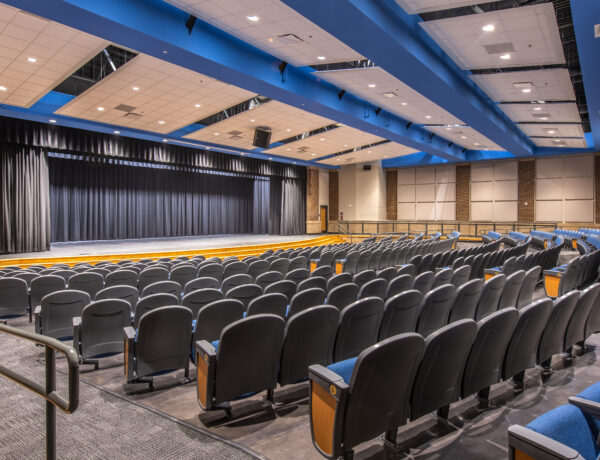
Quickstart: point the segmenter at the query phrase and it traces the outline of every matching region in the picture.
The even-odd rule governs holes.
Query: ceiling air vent
[[[304,42],[301,38],[294,34],[285,34],[277,37],[277,40],[282,43],[287,45],[296,44],[300,44],[304,43]]]
[[[531,114],[533,118],[546,119],[547,119],[551,116],[547,113],[541,113],[536,112]]]
[[[243,134],[241,131],[233,130],[227,133],[226,133],[229,137],[231,139],[241,139],[243,138],[242,134]]]
[[[120,104],[114,108],[117,110],[122,111],[127,113],[132,112],[137,108],[135,107],[124,104]]]
[[[309,148],[307,147],[300,147],[296,150],[300,153],[307,153],[309,150]]]
[[[501,43],[495,44],[483,45],[487,52],[490,54],[510,53],[515,51],[513,44],[509,42],[505,43]]]

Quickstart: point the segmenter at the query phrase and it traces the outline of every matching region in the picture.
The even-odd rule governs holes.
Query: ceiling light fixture
[[[540,107],[535,107],[534,110],[536,111],[540,111],[543,109]]]
[[[476,146],[479,146],[481,144],[477,142],[474,142],[475,147]]]
[[[120,131],[116,130],[115,129],[114,134],[120,134]]]
[[[268,160],[272,160],[274,158],[270,157],[269,156]]]
[[[556,131],[554,130],[548,130],[547,133],[550,134],[555,134]]]
[[[324,56],[318,56],[317,59],[320,60],[324,60],[327,58]]]
[[[324,138],[320,138],[320,141],[324,141],[326,139]]]
[[[4,86],[0,86],[0,91],[7,91],[7,88]]]
[[[195,104],[195,108],[200,108],[201,106],[201,104]]]
[[[165,125],[165,121],[161,120],[159,120],[158,123],[159,124],[163,125],[164,123]]]
[[[367,85],[369,86],[368,87],[372,88],[376,87],[376,84],[372,83],[371,83]]]
[[[461,135],[463,136],[460,136],[461,139],[467,139],[467,136]]]
[[[101,112],[105,110],[104,107],[100,106],[101,107],[97,107],[97,110]]]
[[[384,158],[388,158],[388,155],[384,155]]]
[[[291,151],[291,148],[286,148],[286,151]]]
[[[50,119],[49,122],[51,123],[55,123],[58,122],[54,119]]]
[[[31,63],[36,63],[37,61],[38,60],[34,57],[29,57],[28,56],[27,61]]]
[[[427,119],[431,119],[432,118],[431,115],[425,115],[426,120]]]
[[[254,22],[258,22],[260,18],[259,17],[255,15],[250,15],[252,16],[247,16],[247,19],[250,21]]]
[[[548,120],[548,117],[540,117],[540,120]]]
[[[482,27],[482,30],[486,32],[490,32],[495,30],[495,28],[494,24],[487,24]]]
[[[500,59],[507,60],[511,59],[511,55],[508,53],[506,53],[502,55],[501,54]]]
[[[315,156],[316,156],[316,153],[313,153],[310,155]]]
[[[255,122],[255,119],[250,119],[250,122]]]
[[[165,142],[168,142],[168,139],[164,139],[161,141]]]
[[[214,135],[217,136],[220,134],[218,132],[214,132]]]
[[[531,88],[523,88],[521,91],[524,93],[529,93],[531,92]]]
[[[401,102],[402,107],[403,106],[405,106],[409,103],[405,102]]]
[[[292,130],[290,128],[286,128],[286,132],[290,132]]]
[[[381,95],[388,98],[392,98],[397,96],[398,95],[394,92],[390,92],[385,92],[381,93]]]
[[[140,88],[137,86],[133,86],[132,89],[134,91],[139,91]]]

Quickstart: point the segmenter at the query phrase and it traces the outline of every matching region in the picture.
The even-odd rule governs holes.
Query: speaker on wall
[[[371,165],[363,165],[363,170],[366,171],[370,171],[371,169]]]
[[[270,144],[271,133],[270,128],[266,127],[258,127],[255,131],[252,145],[256,147],[268,148]]]

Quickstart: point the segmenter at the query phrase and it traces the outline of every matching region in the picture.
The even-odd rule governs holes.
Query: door
[[[322,206],[321,205],[320,210],[321,231],[323,233],[327,232],[328,228],[328,207],[326,206]]]

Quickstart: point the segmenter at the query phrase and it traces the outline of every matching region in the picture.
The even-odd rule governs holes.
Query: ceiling
[[[17,0],[0,2],[0,102],[3,113],[24,113],[65,124],[85,122],[92,129],[170,141],[275,160],[334,167],[340,164],[393,159],[423,152],[440,161],[467,161],[479,151],[493,150],[509,157],[517,154],[505,149],[503,139],[522,136],[530,154],[579,153],[588,148],[571,76],[567,67],[553,2],[507,8],[507,2],[460,0],[397,0],[386,5],[387,19],[413,25],[402,29],[418,42],[413,52],[439,78],[460,83],[452,94],[421,88],[410,67],[394,67],[387,58],[380,64],[369,60],[381,56],[382,44],[369,38],[367,31],[393,30],[385,21],[376,21],[369,10],[328,0],[177,0],[138,2],[131,0],[105,0],[102,5],[89,6],[98,23],[77,17],[83,8],[71,10],[64,0],[49,0],[38,5],[33,2],[25,13]],[[88,89],[55,105],[39,104],[57,92],[52,90],[110,45],[130,50],[138,55],[91,85]],[[467,102],[477,114],[490,117],[495,134],[473,128],[459,113]],[[335,29],[341,22],[351,24],[352,15],[372,19],[348,41]],[[271,148],[256,149],[252,141],[257,126],[271,130]],[[420,19],[419,14],[445,10],[443,19]],[[258,96],[272,99],[252,108],[244,102]],[[182,26],[189,14],[199,19],[189,32]],[[399,45],[391,41],[382,48],[392,57]],[[478,5],[498,5],[485,13]],[[159,25],[162,14],[164,29],[152,25],[153,16]],[[217,120],[205,127],[201,120]],[[508,134],[500,121],[514,131]],[[312,8],[317,16],[304,13]]]

